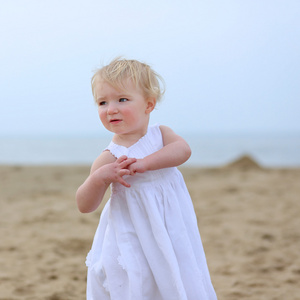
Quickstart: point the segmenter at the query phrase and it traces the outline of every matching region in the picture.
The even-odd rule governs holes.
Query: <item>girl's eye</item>
[[[126,98],[121,98],[120,97],[119,102],[127,102],[129,100]]]
[[[102,106],[106,104],[106,101],[101,101],[100,103],[99,101],[99,106]]]

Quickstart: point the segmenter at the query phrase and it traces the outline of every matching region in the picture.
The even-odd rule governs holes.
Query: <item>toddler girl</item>
[[[106,129],[114,133],[112,141],[93,163],[90,174],[86,180],[79,188],[76,194],[78,208],[82,213],[92,212],[98,207],[107,189],[111,184],[111,197],[103,209],[91,250],[87,257],[88,274],[87,283],[87,300],[94,300],[213,300],[217,299],[210,278],[194,211],[192,202],[181,174],[176,167],[186,161],[190,157],[191,151],[185,140],[173,132],[170,128],[160,125],[148,126],[150,114],[161,97],[161,77],[147,65],[135,60],[116,59],[108,65],[98,70],[92,78],[93,95],[98,106],[99,116]]]

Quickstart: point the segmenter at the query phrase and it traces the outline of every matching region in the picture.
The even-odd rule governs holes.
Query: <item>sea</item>
[[[300,134],[287,134],[283,135],[273,134],[251,134],[247,135],[235,134],[192,134],[183,135],[190,145],[192,150],[192,156],[185,164],[185,166],[200,167],[219,167],[230,163],[245,155],[249,156],[260,165],[264,167],[285,167],[289,168],[300,167]],[[109,143],[111,138],[107,136],[103,137],[55,137],[29,137],[25,138],[7,137],[0,137],[0,165],[90,165]]]

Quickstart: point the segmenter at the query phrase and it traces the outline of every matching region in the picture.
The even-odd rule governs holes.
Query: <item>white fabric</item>
[[[132,187],[127,188],[118,183],[112,184],[112,194],[102,213],[91,250],[87,257],[86,263],[88,267],[87,294],[87,300],[213,300],[217,300],[210,278],[200,236],[198,231],[197,222],[191,199],[181,174],[177,168],[168,168],[125,177]],[[157,124],[148,128],[147,134],[131,147],[127,148],[111,142],[107,149],[117,158],[124,154],[129,157],[142,158],[162,148],[163,144],[160,128]]]

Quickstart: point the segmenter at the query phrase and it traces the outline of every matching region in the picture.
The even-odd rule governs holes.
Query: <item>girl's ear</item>
[[[152,112],[154,109],[156,105],[156,99],[154,97],[150,97],[146,99],[147,103],[146,112],[148,114]]]

